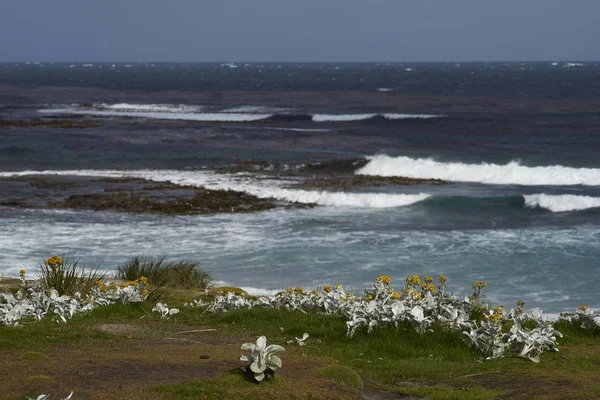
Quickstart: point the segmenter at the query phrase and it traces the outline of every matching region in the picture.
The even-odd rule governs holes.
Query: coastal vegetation
[[[48,392],[61,399],[73,391],[73,398],[129,398],[168,399],[191,398],[329,398],[336,399],[426,397],[432,399],[587,399],[600,397],[600,385],[596,379],[600,356],[600,315],[584,306],[554,323],[543,320],[537,310],[527,313],[522,302],[509,311],[483,302],[484,282],[475,282],[472,295],[462,300],[445,291],[446,277],[408,277],[397,291],[388,276],[378,276],[371,289],[360,295],[348,293],[340,284],[308,290],[294,286],[274,296],[258,298],[226,289],[209,293],[165,285],[162,308],[146,299],[154,283],[147,277],[96,280],[88,295],[62,296],[39,281],[29,281],[24,272],[19,280],[6,280],[1,295],[0,355],[7,361],[0,366],[0,398],[22,398]],[[257,342],[256,347],[261,347],[265,335],[269,343],[286,345],[279,361],[274,361],[277,373],[257,384],[253,375],[241,371],[242,343]],[[124,264],[123,272],[149,271],[178,263],[167,263],[162,259],[145,259],[139,256]],[[58,256],[45,260],[45,266],[69,265]],[[13,318],[18,304],[27,304],[18,321]],[[534,351],[524,351],[527,342]]]
[[[142,276],[147,277],[150,282],[155,286],[162,287],[167,286],[175,288],[206,290],[210,285],[212,281],[209,274],[205,271],[201,269],[198,262],[186,260],[178,261],[166,261],[166,257],[160,257],[154,258],[137,255],[132,257],[125,262],[117,266],[117,271],[115,275],[117,279],[132,281]]]

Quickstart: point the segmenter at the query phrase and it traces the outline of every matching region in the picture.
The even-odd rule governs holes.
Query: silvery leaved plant
[[[158,312],[161,314],[161,318],[164,319],[170,318],[173,315],[179,313],[180,309],[174,308],[169,309],[166,303],[162,303],[158,302],[152,309],[153,312]]]
[[[295,337],[295,339],[298,345],[300,346],[304,346],[306,345],[305,341],[309,338],[309,334],[305,332],[301,338]]]
[[[584,305],[578,307],[577,312],[569,312],[561,313],[560,319],[570,322],[576,322],[580,323],[581,328],[586,329],[592,329],[590,330],[600,329],[600,312],[596,311],[596,312]]]
[[[257,339],[256,344],[250,343],[246,343],[241,346],[242,350],[250,351],[250,355],[241,355],[240,360],[248,364],[250,370],[254,375],[255,380],[259,382],[263,380],[267,376],[271,376],[274,374],[275,370],[282,367],[282,362],[280,358],[274,354],[285,351],[285,350],[282,346],[274,344],[267,346],[266,345],[267,340],[265,336],[262,336]]]
[[[536,362],[544,351],[557,351],[557,339],[562,335],[554,329],[551,323],[541,318],[541,311],[535,309],[532,314],[525,313],[524,303],[520,303],[507,314],[502,307],[491,308],[483,299],[486,282],[473,283],[473,294],[463,300],[445,291],[447,277],[439,275],[437,286],[432,278],[426,276],[422,281],[418,275],[407,277],[403,289],[397,291],[390,285],[391,277],[380,275],[362,298],[346,291],[342,285],[337,284],[306,292],[300,287],[287,289],[273,296],[265,296],[255,300],[231,293],[217,295],[206,311],[215,312],[255,307],[304,312],[311,310],[331,315],[338,315],[346,319],[347,336],[351,337],[361,328],[368,332],[387,327],[408,327],[420,333],[431,331],[434,324],[446,330],[463,332],[466,343],[481,352],[484,359],[493,359],[513,354]],[[590,327],[600,327],[600,314],[585,310],[580,310],[571,317]],[[534,329],[523,328],[534,324]],[[509,333],[505,327],[512,327]]]
[[[88,312],[99,306],[106,306],[119,301],[124,303],[133,302],[140,302],[146,299],[148,293],[147,286],[147,279],[142,277],[135,281],[119,284],[109,281],[97,281],[87,296],[83,296],[78,291],[71,296],[64,295],[60,296],[56,288],[48,287],[39,281],[30,282],[26,278],[26,270],[21,270],[19,275],[21,283],[18,291],[14,294],[8,291],[0,291],[0,325],[18,326],[28,322],[38,321],[45,317],[52,317],[59,323],[65,323],[76,314]]]
[[[35,397],[36,398],[26,397],[27,400],[49,400],[50,398],[50,394],[42,394]],[[73,392],[71,392],[68,396],[60,400],[70,400],[72,397],[73,396]]]
[[[201,307],[205,307],[209,305],[209,304],[205,302],[201,299],[196,299],[198,300],[192,300],[192,302],[188,302],[184,303],[184,306],[187,307],[197,308]]]

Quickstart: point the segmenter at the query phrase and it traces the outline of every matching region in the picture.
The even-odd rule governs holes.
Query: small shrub
[[[97,268],[86,273],[84,269],[80,267],[77,260],[71,260],[67,257],[54,256],[45,260],[40,266],[41,274],[40,281],[45,287],[55,289],[61,295],[73,296],[78,292],[83,296],[87,295],[97,280],[104,279],[104,274],[99,272]]]

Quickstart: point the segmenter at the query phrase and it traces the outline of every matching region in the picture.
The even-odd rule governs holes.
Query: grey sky
[[[600,60],[600,0],[294,0],[0,0],[0,61],[310,61],[409,61]]]

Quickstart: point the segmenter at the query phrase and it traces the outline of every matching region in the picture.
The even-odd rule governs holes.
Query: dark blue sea
[[[0,207],[0,272],[14,276],[20,268],[34,268],[43,257],[67,253],[89,265],[111,269],[134,254],[159,255],[197,260],[220,282],[247,288],[256,293],[266,293],[290,286],[314,287],[338,282],[356,290],[366,289],[378,274],[390,275],[399,288],[405,276],[445,274],[449,279],[449,290],[466,297],[473,281],[487,281],[487,300],[510,307],[520,300],[554,314],[583,305],[600,308],[600,62],[532,63],[402,63],[332,64],[222,63],[218,64],[24,63],[0,64],[0,121],[48,121],[62,119],[93,121],[96,125],[70,129],[48,126],[0,127],[0,178],[34,174],[104,177],[130,177],[246,192],[255,196],[318,205],[312,208],[279,209],[248,214],[219,214],[212,216],[163,216],[106,212]],[[260,174],[221,173],[221,166],[254,160],[283,170],[344,160],[363,160],[351,173],[368,176],[393,176],[445,180],[450,184],[390,185],[340,190],[304,190],[290,188],[285,179],[270,179]]]

